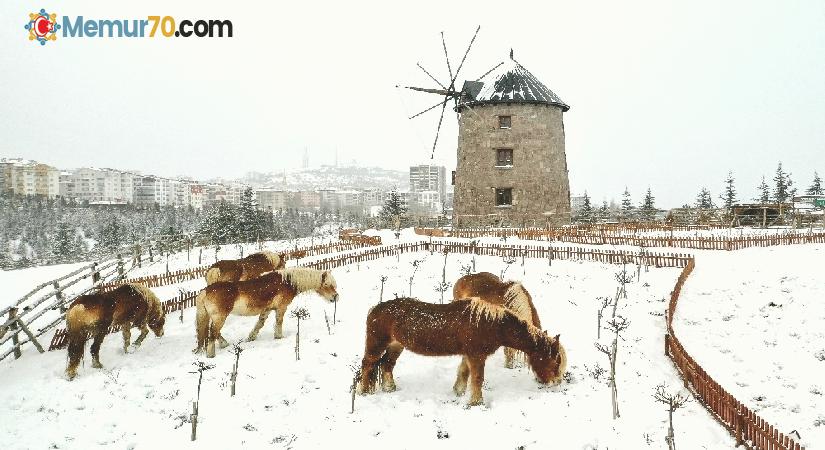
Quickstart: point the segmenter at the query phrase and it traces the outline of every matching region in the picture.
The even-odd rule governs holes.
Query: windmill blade
[[[475,80],[475,81],[479,81],[493,71],[505,63],[501,62],[495,66],[491,69],[484,73],[482,76]]]
[[[445,55],[445,57],[447,64],[449,75],[451,80],[453,79],[453,75],[450,64],[448,55],[445,41],[444,36],[444,32],[442,31],[441,33],[442,43]]]
[[[434,157],[434,153],[437,143],[444,115],[444,114],[449,97],[445,97],[444,102],[443,100],[441,115],[439,121],[435,138],[431,154],[431,159],[435,158]]]
[[[440,105],[442,105],[443,102],[440,101],[434,105],[414,115],[409,117],[409,119],[412,119],[421,115],[435,108]]]
[[[423,88],[408,86],[403,86],[405,88],[416,91],[448,96],[456,95],[454,91],[448,90],[431,89],[427,88]]]
[[[479,25],[473,36],[457,69],[455,75],[451,79],[451,86],[453,85],[460,71],[475,40],[480,30],[480,25]]]
[[[417,66],[442,88],[443,89],[448,89],[441,83],[422,66],[421,67],[420,63],[417,63]]]

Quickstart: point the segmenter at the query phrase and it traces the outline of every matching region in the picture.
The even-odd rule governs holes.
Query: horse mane
[[[148,305],[147,312],[147,318],[156,319],[164,315],[163,309],[160,301],[156,295],[147,287],[141,284],[133,283],[126,284],[144,298]]]
[[[281,254],[276,253],[269,251],[261,251],[260,254],[261,254],[271,263],[273,267],[278,267],[281,263],[282,259],[281,258]]]
[[[301,267],[285,269],[275,271],[283,277],[284,281],[296,288],[300,292],[317,289],[322,286],[322,279],[325,271]],[[334,280],[328,272],[326,284],[334,286]]]
[[[520,282],[511,282],[510,286],[504,291],[503,299],[504,307],[510,310],[519,318],[529,323],[533,322],[531,299],[529,294]]]
[[[483,300],[478,297],[470,297],[467,308],[470,313],[472,321],[476,323],[483,319],[495,322],[501,322],[507,313],[507,309],[502,306],[491,303]]]

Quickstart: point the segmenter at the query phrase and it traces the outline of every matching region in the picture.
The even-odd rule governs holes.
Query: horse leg
[[[279,307],[275,309],[276,313],[276,321],[274,331],[274,338],[279,339],[283,338],[283,322],[286,310],[286,307]]]
[[[365,345],[365,350],[361,368],[361,378],[357,390],[359,394],[371,394],[375,392],[375,374],[378,363],[387,348],[388,338],[372,336],[369,329],[367,331],[367,341]]]
[[[504,347],[505,367],[511,369],[516,368],[515,357],[517,350],[509,347]]]
[[[131,342],[131,322],[124,322],[121,326],[122,333],[123,339],[123,345],[124,353],[128,353],[128,348]]]
[[[99,351],[102,343],[107,332],[107,327],[100,327],[94,331],[95,333],[92,345],[90,350],[93,360],[92,367],[99,369],[103,367],[99,359]]]
[[[404,349],[404,348],[399,342],[392,342],[387,348],[381,359],[380,365],[382,370],[382,389],[386,392],[394,392],[397,388],[393,375],[393,370],[398,358]]]
[[[468,357],[467,362],[469,367],[469,371],[471,388],[471,397],[468,406],[473,406],[483,404],[482,391],[482,386],[484,378],[484,370],[486,359],[485,355],[480,357],[475,356],[473,357]]]
[[[149,330],[148,326],[144,323],[140,328],[141,329],[141,333],[140,334],[133,344],[135,348],[139,347],[142,343],[148,334]]]
[[[467,361],[467,357],[463,356],[460,364],[458,368],[456,380],[453,389],[455,394],[459,397],[465,394],[468,382],[469,373],[469,367]]]
[[[260,314],[259,318],[255,326],[248,336],[247,341],[254,341],[257,337],[260,330],[264,325],[267,318],[271,311],[272,310],[266,310]]]
[[[220,314],[215,317],[212,317],[212,320],[210,324],[209,334],[206,348],[207,358],[215,358],[215,343],[216,339],[220,336],[220,332],[225,321],[227,317],[226,315],[220,315]]]

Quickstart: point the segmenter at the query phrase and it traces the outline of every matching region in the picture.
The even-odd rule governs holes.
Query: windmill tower
[[[459,130],[455,179],[453,223],[459,227],[503,223],[516,226],[525,225],[531,226],[562,225],[570,222],[570,200],[568,171],[566,159],[563,115],[570,107],[525,68],[513,58],[512,49],[508,59],[474,81],[464,81],[461,91],[455,90],[455,81],[469,51],[469,46],[461,64],[447,86],[441,85],[442,89],[409,88],[413,90],[443,95],[444,101],[410,118],[416,117],[438,106],[442,105],[442,114],[436,133],[436,144],[447,101],[453,100],[459,123]]]

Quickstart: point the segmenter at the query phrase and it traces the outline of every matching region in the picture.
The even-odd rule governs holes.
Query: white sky
[[[0,2],[0,156],[22,156],[65,168],[90,165],[140,170],[154,174],[237,177],[248,171],[267,171],[300,166],[304,147],[309,148],[311,165],[332,164],[337,149],[340,161],[402,169],[428,159],[438,116],[436,111],[411,121],[405,117],[438,101],[438,97],[395,89],[395,84],[435,85],[414,66],[418,60],[441,80],[447,79],[439,32],[445,31],[452,62],[456,66],[477,24],[483,27],[457,82],[480,76],[514,49],[516,58],[572,107],[564,116],[572,193],[587,190],[595,200],[618,198],[627,184],[636,203],[650,185],[661,207],[691,202],[703,184],[718,196],[728,169],[733,169],[741,196],[752,199],[762,174],[770,176],[781,159],[800,188],[809,185],[815,169],[825,173],[825,1],[637,1],[467,2],[232,2],[211,0],[116,2],[78,0],[71,2]],[[140,18],[154,14],[184,19],[219,18],[234,21],[234,39],[59,39],[43,47],[27,40],[27,14],[43,7],[62,15],[92,18]],[[454,114],[446,115],[436,157],[454,168],[457,131]]]

